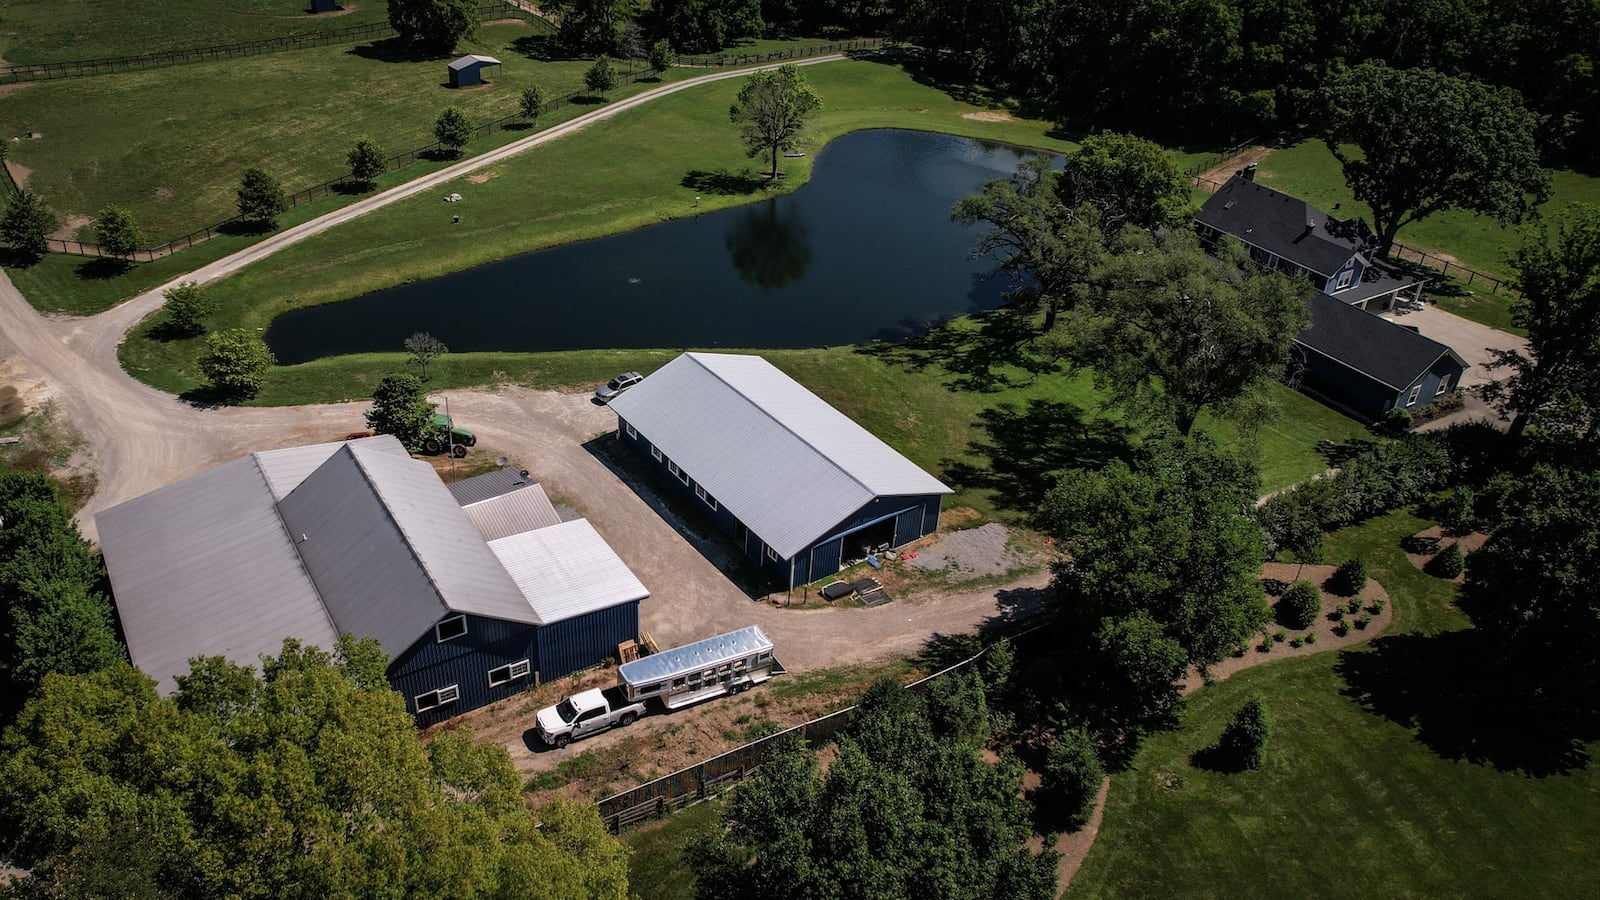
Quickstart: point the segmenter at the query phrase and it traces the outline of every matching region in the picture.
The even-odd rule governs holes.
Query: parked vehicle
[[[602,404],[608,403],[617,396],[643,380],[644,376],[634,370],[618,375],[596,390],[595,397]]]
[[[629,701],[657,700],[666,709],[671,710],[724,694],[739,693],[786,671],[775,657],[773,643],[757,625],[653,654],[619,666],[618,675]]]
[[[422,450],[429,454],[437,454],[448,450],[458,458],[465,457],[469,448],[475,446],[477,439],[474,433],[464,428],[454,426],[451,418],[443,414],[435,414],[432,418],[430,429],[423,441]]]
[[[547,745],[562,749],[574,740],[585,738],[614,727],[624,727],[631,724],[646,712],[643,702],[630,702],[621,686],[604,689],[590,689],[571,696],[552,706],[539,710],[536,715],[538,735]]]

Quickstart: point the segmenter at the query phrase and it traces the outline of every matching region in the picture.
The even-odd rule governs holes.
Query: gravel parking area
[[[953,577],[970,578],[1002,576],[1022,566],[1026,562],[1025,557],[1009,546],[1009,529],[998,523],[989,523],[977,528],[951,532],[940,536],[935,543],[909,561],[909,565],[925,571],[947,570]]]

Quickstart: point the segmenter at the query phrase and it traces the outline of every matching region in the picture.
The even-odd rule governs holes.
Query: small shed
[[[484,84],[483,71],[488,67],[502,65],[499,60],[489,56],[470,54],[459,58],[448,64],[449,83],[452,88],[456,88]]]
[[[336,11],[341,8],[336,0],[310,0],[310,10],[313,14]]]

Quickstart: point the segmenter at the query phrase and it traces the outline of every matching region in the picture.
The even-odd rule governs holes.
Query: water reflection
[[[813,258],[808,229],[796,206],[790,204],[781,210],[777,200],[770,200],[747,209],[734,222],[725,241],[734,267],[743,281],[761,287],[765,293],[774,291],[802,278]]]

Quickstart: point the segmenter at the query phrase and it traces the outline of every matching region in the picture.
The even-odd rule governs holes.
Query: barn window
[[[713,510],[718,510],[718,503],[715,498],[706,491],[703,486],[697,484],[695,490],[697,497],[703,501]]]
[[[443,642],[463,636],[467,633],[467,622],[464,614],[443,620],[436,625],[436,635],[438,642]]]
[[[421,713],[455,701],[459,698],[458,685],[451,685],[432,691],[417,695],[414,699],[416,712]]]
[[[628,437],[636,439],[638,438],[638,434],[634,426],[629,423],[625,423],[625,429]]]
[[[768,559],[776,562],[781,560],[777,552],[769,545],[766,550],[766,554]]]
[[[668,470],[684,484],[688,485],[690,481],[689,477],[675,462],[668,460]]]
[[[490,686],[498,686],[520,678],[524,678],[530,673],[530,661],[526,659],[489,670],[488,677]]]
[[[651,448],[651,454],[654,459],[659,462],[663,459],[662,453],[659,447],[653,446]]]

